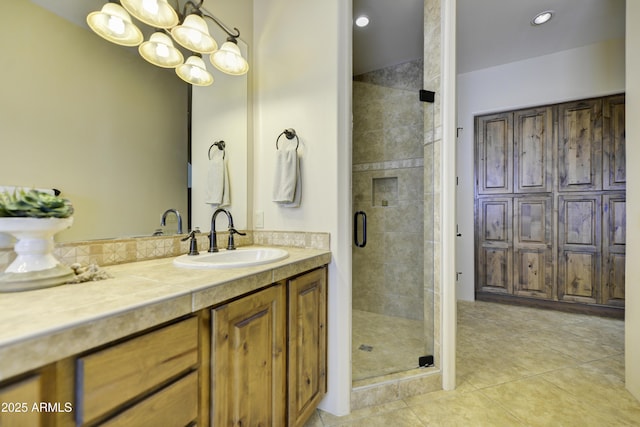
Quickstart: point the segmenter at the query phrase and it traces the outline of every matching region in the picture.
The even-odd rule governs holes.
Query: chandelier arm
[[[202,10],[204,4],[204,0],[197,0],[197,4],[194,0],[187,0],[184,4],[182,11],[182,15],[180,18],[181,20],[188,15],[187,10],[190,6],[190,13],[195,13],[203,18],[207,18],[211,20],[216,24],[231,38],[236,39],[240,37],[240,32],[238,28],[232,27],[235,33],[230,30],[218,19],[214,16],[206,13]],[[179,0],[176,0],[177,6],[178,11],[179,9]]]
[[[234,39],[234,40],[240,37],[240,32],[238,28],[234,27],[235,34],[233,33],[223,24],[216,18],[214,16],[204,13],[201,10],[202,15],[200,15],[204,18],[208,18],[218,25],[229,37]]]
[[[186,1],[183,7],[181,20],[182,19],[188,15],[187,11],[187,7],[190,6],[191,8],[191,12],[194,12],[201,16],[202,16],[201,6],[202,8],[204,1],[205,0],[200,0],[197,4],[192,1],[193,0],[190,0]],[[179,0],[175,0],[178,4],[178,9],[179,7]]]

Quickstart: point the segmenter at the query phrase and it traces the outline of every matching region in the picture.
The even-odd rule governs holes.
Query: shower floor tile
[[[425,355],[425,341],[422,321],[383,315],[360,310],[353,310],[352,319],[353,325],[352,348],[352,377],[353,381],[376,377],[404,371],[418,367],[418,357]]]

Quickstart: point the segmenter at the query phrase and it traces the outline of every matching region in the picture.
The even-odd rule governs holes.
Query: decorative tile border
[[[411,159],[406,159],[376,162],[359,164],[355,164],[351,167],[353,172],[360,172],[374,170],[384,170],[399,169],[419,167],[421,168],[424,167],[424,158],[413,158]]]
[[[163,236],[69,242],[57,243],[54,250],[54,255],[61,263],[68,265],[79,263],[84,265],[95,264],[102,266],[106,266],[160,258],[173,257],[188,253],[189,247],[189,241],[181,241],[186,235],[177,235],[173,236]],[[284,246],[330,250],[330,233],[270,231],[259,231],[248,231],[246,236],[236,236],[235,240],[237,247],[252,245]],[[15,259],[16,255],[11,248],[0,248],[0,271],[2,271]],[[198,250],[202,252],[207,251],[209,246],[208,233],[197,236]],[[227,246],[228,232],[218,232],[217,237],[218,247],[223,248]]]
[[[330,233],[298,232],[274,231],[259,231],[253,230],[253,243],[257,245],[278,246],[288,246],[315,249],[319,249],[330,250]]]

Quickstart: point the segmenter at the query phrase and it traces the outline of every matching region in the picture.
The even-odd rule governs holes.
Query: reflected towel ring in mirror
[[[287,128],[289,129],[285,129],[281,134],[280,133],[276,141],[276,147],[277,151],[279,149],[278,144],[280,137],[284,136],[285,135],[287,139],[292,140],[295,136],[296,140],[296,152],[299,146],[299,139],[296,132],[293,128]]]
[[[225,159],[226,153],[225,149],[226,145],[226,143],[222,140],[220,141],[214,142],[210,147],[208,151],[208,157],[210,161],[212,159],[211,155],[211,151],[214,146],[218,147],[219,150],[223,151],[223,159]]]

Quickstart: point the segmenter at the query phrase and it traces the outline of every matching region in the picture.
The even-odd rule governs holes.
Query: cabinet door
[[[512,192],[513,172],[513,113],[503,113],[479,117],[476,120],[476,152],[477,164],[476,177],[478,194],[503,194]]]
[[[603,261],[604,265],[602,278],[603,294],[602,303],[610,305],[624,306],[625,290],[625,268],[626,224],[626,203],[624,194],[603,195]]]
[[[512,198],[491,198],[477,200],[478,222],[477,229],[479,230],[476,256],[477,290],[487,292],[512,293],[513,286],[512,271]]]
[[[285,421],[286,387],[285,374],[285,339],[286,319],[285,306],[286,300],[284,284],[278,284],[258,292],[216,308],[212,309],[212,406],[211,419],[214,426],[283,426]]]
[[[602,189],[601,168],[602,154],[602,100],[589,100],[563,104],[559,106],[558,174],[558,181],[559,191],[577,191],[598,190]]]
[[[39,403],[44,401],[42,394],[42,383],[40,375],[35,375],[18,382],[0,387],[0,402],[3,406],[0,412],[0,426],[5,427],[35,427],[44,425],[43,413],[32,410],[33,405],[39,405]]]
[[[626,186],[625,121],[625,95],[620,95],[607,98],[604,99],[603,114],[603,188],[606,190],[624,190]]]
[[[553,130],[552,122],[553,116],[551,106],[518,111],[514,113],[514,174],[515,181],[514,185],[516,193],[530,193],[551,192],[553,181],[553,163],[552,152]]]
[[[552,201],[551,196],[542,197],[534,196],[527,196],[514,198],[514,294],[521,296],[548,298],[553,298],[553,281],[552,238]]]
[[[326,392],[326,303],[327,299],[326,286],[326,268],[321,268],[293,279],[289,281],[288,288],[289,299],[288,378],[288,426],[302,426],[315,409]]]
[[[559,196],[559,203],[558,225],[559,231],[559,246],[558,297],[562,300],[590,303],[596,303],[599,298],[600,287],[601,237],[601,196],[585,194],[573,196]]]

